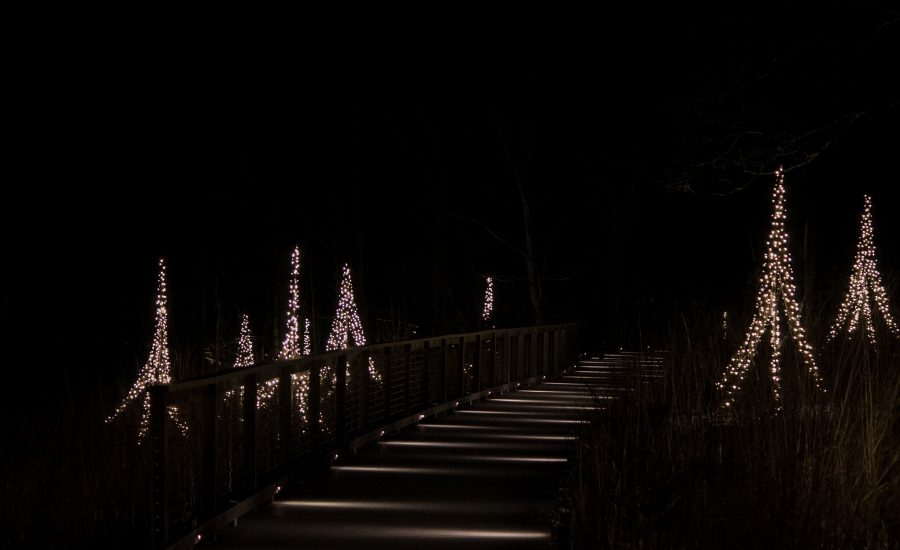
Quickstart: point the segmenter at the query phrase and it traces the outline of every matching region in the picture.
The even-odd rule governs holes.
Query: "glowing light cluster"
[[[366,346],[366,340],[362,328],[354,295],[351,275],[349,265],[345,263],[342,268],[342,279],[340,285],[338,307],[332,325],[331,332],[326,345],[326,350],[330,351],[348,348],[351,344],[351,337],[354,345],[359,346]]]
[[[300,298],[299,283],[300,261],[300,249],[298,245],[293,251],[291,258],[291,275],[289,289],[289,299],[286,323],[286,333],[278,359],[292,359],[301,356],[301,342],[299,336],[299,318]]]
[[[489,276],[486,279],[486,286],[482,317],[484,321],[490,320],[493,314],[493,278]]]
[[[747,373],[759,343],[768,329],[770,333],[771,356],[770,368],[773,395],[780,408],[781,392],[781,370],[782,316],[779,312],[779,299],[783,304],[791,335],[801,354],[803,361],[813,378],[817,388],[822,389],[812,347],[808,342],[801,321],[800,307],[796,299],[796,290],[788,247],[788,238],[785,228],[785,193],[783,168],[776,170],[776,183],[772,198],[774,211],[766,251],[762,277],[756,300],[756,309],[748,332],[743,343],[726,368],[717,387],[725,392],[723,406],[730,407]]]
[[[354,294],[350,269],[349,265],[345,263],[342,268],[342,278],[339,289],[339,300],[330,335],[326,344],[326,350],[331,351],[348,348],[352,345],[366,346],[366,339],[362,327]],[[375,382],[381,382],[382,377],[374,362],[373,357],[368,358],[368,374]],[[348,365],[346,383],[350,384],[350,373]],[[323,381],[328,379],[323,373]]]
[[[862,320],[870,342],[874,345],[876,342],[871,303],[872,297],[889,331],[900,338],[900,331],[890,311],[888,300],[877,265],[875,253],[874,234],[871,211],[872,201],[868,195],[864,199],[865,204],[861,220],[861,230],[854,264],[850,279],[849,288],[840,307],[835,321],[830,330],[828,340],[835,338],[840,331],[845,328],[848,334],[853,334]]]
[[[728,323],[727,312],[728,311],[724,311],[723,313],[722,320],[722,328],[723,338],[727,338]]]
[[[308,427],[309,420],[307,416],[308,412],[308,404],[310,385],[310,377],[308,372],[296,373],[291,374],[294,399],[301,421],[301,431],[305,432]],[[320,421],[322,421],[322,414],[320,411]]]
[[[140,400],[142,405],[142,411],[139,430],[140,440],[149,432],[151,407],[149,387],[158,384],[166,384],[171,382],[171,364],[168,347],[168,326],[166,269],[164,259],[160,258],[159,263],[158,285],[155,303],[156,307],[154,336],[149,357],[140,371],[137,379],[120,404],[113,413],[106,421],[110,422],[127,409],[132,402]],[[188,426],[182,418],[178,409],[175,405],[169,405],[167,409],[169,417],[173,420],[183,435],[187,434]]]
[[[245,313],[242,317],[239,340],[238,347],[238,352],[234,367],[237,368],[250,367],[253,363],[253,353],[251,336],[249,326],[249,317]]]
[[[310,319],[304,319],[303,351],[303,355],[310,355],[311,353],[310,325]]]

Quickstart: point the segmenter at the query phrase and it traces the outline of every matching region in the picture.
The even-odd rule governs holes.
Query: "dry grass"
[[[595,419],[579,448],[579,459],[572,484],[573,534],[576,548],[850,548],[896,548],[900,540],[900,342],[882,333],[877,353],[858,338],[831,345],[820,353],[821,366],[829,391],[825,395],[810,389],[798,374],[799,357],[786,356],[784,410],[775,414],[765,379],[751,380],[733,411],[723,414],[712,388],[736,343],[723,340],[718,318],[695,318],[693,323],[682,317],[672,326],[665,344],[674,360],[663,383],[642,390]],[[763,356],[754,368],[766,371],[767,359]]]

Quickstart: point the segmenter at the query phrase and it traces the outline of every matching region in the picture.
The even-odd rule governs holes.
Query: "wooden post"
[[[167,428],[167,407],[168,385],[155,385],[150,387],[151,410],[150,415],[150,433],[152,449],[153,475],[152,491],[153,535],[153,544],[155,548],[164,548],[168,547],[169,529],[169,502],[167,468],[168,447]]]
[[[496,332],[492,332],[490,339],[489,351],[489,358],[488,363],[489,373],[488,382],[490,388],[496,386],[497,377],[496,372]]]
[[[412,362],[412,348],[411,344],[406,344],[404,347],[405,359],[404,357],[405,369],[404,403],[404,414],[407,415],[411,414],[411,384],[412,376],[411,372]]]
[[[441,338],[440,372],[439,377],[440,385],[439,396],[441,397],[440,402],[443,403],[448,401],[448,382],[449,378],[448,373],[448,360],[447,356],[449,351],[446,338]]]
[[[424,408],[427,408],[435,404],[429,397],[429,383],[430,379],[429,372],[429,358],[430,342],[426,340],[423,343],[422,355],[423,359],[422,389],[422,403]]]
[[[383,374],[384,388],[383,394],[384,404],[384,415],[383,419],[386,424],[390,422],[391,416],[391,412],[392,374],[391,347],[388,345],[383,348],[385,365]]]
[[[480,334],[475,336],[475,342],[473,364],[473,374],[474,386],[473,391],[476,392],[481,391],[482,387],[481,380],[481,374],[482,370],[481,365],[481,352],[482,342]]]
[[[371,422],[370,418],[369,403],[370,384],[371,384],[369,369],[369,361],[370,353],[366,351],[358,353],[356,360],[360,366],[356,370],[361,371],[362,383],[360,386],[360,430],[366,431]]]
[[[256,491],[258,486],[257,473],[257,432],[256,420],[258,393],[257,389],[258,381],[256,373],[245,376],[244,381],[244,387],[245,387],[243,416],[244,420],[245,450],[245,470],[248,477],[249,491],[252,493]]]
[[[309,372],[309,387],[308,408],[309,428],[312,441],[314,445],[318,443],[320,432],[320,427],[319,423],[321,410],[320,395],[321,364],[317,361],[310,363]]]
[[[335,420],[336,424],[335,429],[335,442],[338,447],[344,443],[344,438],[346,431],[346,394],[347,368],[348,364],[346,355],[340,355],[337,360],[335,367],[336,371],[335,406]]]
[[[465,363],[465,337],[461,335],[458,339],[458,356],[455,367],[456,371],[454,374],[458,381],[458,392],[457,396],[461,396],[465,395],[465,379],[464,375]]]
[[[506,331],[505,336],[505,361],[506,365],[505,372],[505,376],[503,382],[508,383],[512,382],[512,346],[511,335],[510,331]]]
[[[218,406],[222,399],[222,394],[219,384],[211,383],[204,389],[203,402],[203,413],[204,427],[199,436],[202,442],[202,464],[203,494],[202,505],[205,517],[213,517],[217,511],[218,498],[216,485],[217,475],[218,428]]]
[[[286,469],[291,460],[292,454],[291,441],[294,404],[292,402],[293,393],[292,382],[292,377],[287,368],[282,368],[279,378],[279,384],[278,389],[279,395],[278,399],[279,411],[279,438],[282,467]]]

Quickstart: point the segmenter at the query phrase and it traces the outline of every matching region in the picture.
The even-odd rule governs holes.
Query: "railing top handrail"
[[[348,355],[355,356],[372,351],[392,347],[421,344],[450,339],[471,338],[478,336],[494,336],[512,333],[523,333],[553,330],[578,325],[574,322],[496,329],[490,329],[474,332],[449,334],[408,340],[366,345],[327,352],[285,360],[278,360],[237,369],[229,369],[167,384],[157,385],[158,391],[174,393],[225,382],[237,383],[239,379],[254,375],[258,375],[275,377],[281,369],[296,367],[300,368],[319,361],[331,359],[335,360]]]

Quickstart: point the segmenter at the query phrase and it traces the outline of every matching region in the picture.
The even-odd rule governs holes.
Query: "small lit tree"
[[[867,194],[864,198],[864,208],[861,219],[861,227],[855,261],[850,278],[849,287],[828,336],[829,341],[834,339],[842,329],[852,336],[862,321],[872,346],[876,343],[875,330],[872,314],[872,301],[879,311],[889,331],[900,338],[900,331],[891,313],[888,300],[877,265],[871,209],[872,203],[871,199]]]
[[[337,310],[333,320],[330,334],[326,344],[326,350],[330,351],[349,348],[351,344],[358,346],[366,346],[366,339],[362,326],[355,298],[351,274],[349,264],[345,263],[342,268],[342,277],[340,285]],[[368,367],[369,376],[377,382],[381,382],[381,375],[376,368],[370,356]]]

